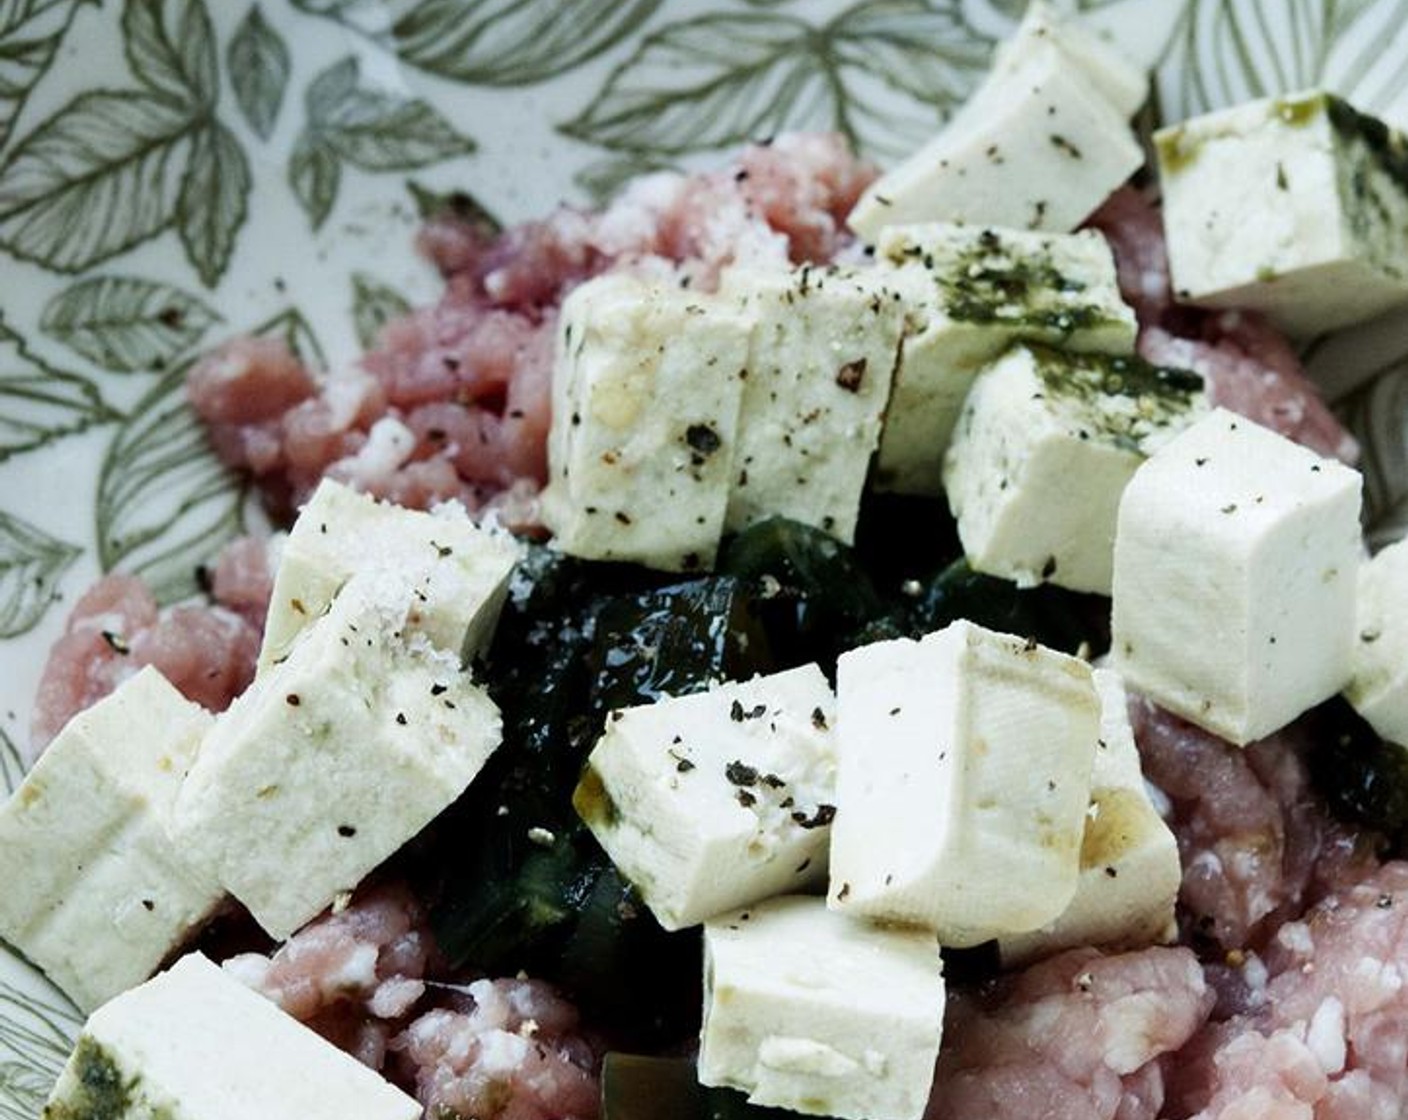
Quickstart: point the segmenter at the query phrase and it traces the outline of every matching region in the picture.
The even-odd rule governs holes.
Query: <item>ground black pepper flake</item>
[[[437,697],[441,695],[448,690],[448,685],[437,683],[432,685],[430,692],[431,695]]]
[[[751,793],[743,789],[736,790],[736,797],[739,803],[745,808],[752,808],[756,803],[756,797]]]
[[[339,836],[346,838],[350,838],[355,836],[357,831],[354,826],[344,824],[338,826],[337,832]]]
[[[772,789],[779,789],[785,787],[786,781],[776,774],[770,773],[761,776],[760,780],[762,784]]]
[[[677,760],[676,768],[677,772],[682,774],[692,771],[696,768],[696,764],[689,759],[685,758],[681,758]]]
[[[843,901],[849,897],[851,886],[848,882],[842,884],[837,895],[837,901]]]
[[[828,726],[827,720],[825,714],[820,707],[816,707],[811,714],[811,720],[813,727],[819,730],[826,730]]]
[[[867,359],[862,357],[841,366],[836,375],[836,384],[842,389],[848,392],[857,393],[861,387],[867,367]]]
[[[296,707],[301,704],[301,697],[296,693],[290,693],[286,695],[286,702],[289,706]]]
[[[397,712],[395,720],[398,725],[405,726],[409,723],[407,717],[404,713]]]
[[[836,806],[823,803],[818,805],[814,814],[810,818],[802,811],[793,812],[790,817],[799,827],[808,830],[826,826],[833,822],[836,814]]]
[[[722,440],[717,431],[711,426],[707,424],[692,424],[685,431],[685,441],[690,447],[701,455],[707,456],[712,454],[719,449],[722,444]]]
[[[753,786],[757,784],[759,776],[757,769],[735,759],[725,767],[725,777],[732,784],[738,786]]]

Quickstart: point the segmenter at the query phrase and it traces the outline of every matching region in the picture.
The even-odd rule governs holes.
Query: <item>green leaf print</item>
[[[38,623],[53,600],[56,586],[64,574],[81,552],[80,548],[51,536],[36,526],[11,514],[0,512],[0,639],[9,639],[28,632]]]
[[[354,273],[353,278],[353,320],[357,336],[362,347],[368,350],[374,345],[383,326],[389,321],[407,314],[411,309],[407,300],[393,289],[376,281],[365,273]]]
[[[265,19],[259,5],[254,4],[227,45],[227,67],[237,103],[250,127],[262,139],[267,140],[272,133],[287,89],[291,65],[289,49],[281,36]]]
[[[296,8],[329,17],[382,43],[409,64],[444,77],[471,84],[512,87],[536,84],[578,67],[625,39],[656,12],[661,0],[497,0],[394,0],[370,5],[363,0],[294,0]]]
[[[132,92],[92,92],[81,94],[22,141],[0,167],[0,244],[15,255],[60,272],[76,272],[99,263],[160,233],[172,221],[192,147],[190,110],[159,94]]]
[[[822,27],[814,26],[796,15],[754,11],[716,13],[670,25],[645,37],[633,55],[614,70],[600,92],[580,115],[560,127],[567,135],[612,149],[670,157],[692,151],[726,147],[796,129],[830,129],[842,132],[863,151],[882,154],[911,147],[916,136],[931,132],[971,90],[987,67],[990,44],[965,22],[956,5],[933,6],[918,0],[882,0],[853,6]]]
[[[243,490],[240,480],[220,463],[208,443],[205,430],[186,401],[184,387],[188,364],[171,370],[142,398],[109,446],[100,470],[96,511],[99,561],[104,572],[120,567],[144,577],[159,601],[167,604],[198,592],[197,567],[243,530]]]
[[[82,0],[9,0],[0,4],[0,146],[7,139],[14,120],[22,109],[31,91],[52,63],[60,43]]]
[[[82,377],[54,368],[33,355],[19,335],[0,322],[0,464],[13,455],[44,446],[58,438],[85,430],[92,425],[118,419],[118,414],[106,405],[94,384]]]
[[[250,178],[247,162],[234,137],[213,117],[218,91],[217,54],[209,16],[201,0],[127,0],[121,18],[124,51],[142,90],[88,90],[49,117],[15,147],[0,168],[0,245],[15,255],[58,272],[76,273],[114,257],[176,225],[190,262],[207,286],[215,285],[228,262],[236,234],[245,217]]]
[[[307,123],[294,148],[288,170],[290,184],[316,230],[324,223],[335,202],[344,162],[369,172],[412,169],[475,151],[474,141],[456,131],[441,113],[427,101],[363,84],[357,60],[350,56],[319,73],[306,92]]]
[[[251,174],[248,162],[237,140],[227,128],[216,121],[211,121],[195,134],[187,175],[178,201],[177,229],[188,256],[206,287],[214,287],[225,270],[234,249],[236,236],[247,215],[247,201],[251,186]]]
[[[1408,19],[1408,0],[1191,0],[1180,22],[1164,69],[1180,79],[1171,83],[1176,93],[1167,103],[1167,117],[1176,120],[1249,99],[1327,86],[1349,97],[1365,111],[1378,112],[1401,95],[1408,78],[1408,43],[1398,33]]]
[[[75,283],[51,299],[45,307],[40,325],[45,334],[103,368],[120,373],[163,369],[192,346],[219,317],[204,302],[173,286],[133,277],[98,276]]]
[[[126,54],[135,76],[152,91],[166,94],[177,104],[209,108],[214,105],[218,91],[218,83],[215,39],[209,16],[201,0],[128,0],[123,12],[122,25]]]

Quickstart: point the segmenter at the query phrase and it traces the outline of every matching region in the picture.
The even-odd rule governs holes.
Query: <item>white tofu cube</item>
[[[420,1120],[420,1104],[198,954],[190,954],[161,975],[105,1004],[90,1017],[43,1113],[43,1120],[112,1120],[158,1118],[165,1120],[305,1120],[322,1117],[364,1120]]]
[[[1021,22],[1011,38],[999,44],[993,62],[994,72],[1014,71],[1042,51],[1053,50],[1064,56],[1067,63],[1085,76],[1120,115],[1128,119],[1145,103],[1149,90],[1149,78],[1146,71],[1130,63],[1119,48],[1079,21],[1068,18],[1047,0],[1031,0]]]
[[[1100,85],[1085,74],[1065,53],[1050,46],[1034,49],[1014,67],[996,69],[940,133],[905,162],[887,172],[866,190],[847,219],[852,230],[872,242],[884,226],[900,223],[945,221],[1060,232],[1072,231],[1143,164],[1143,154],[1122,111],[1105,99]]]
[[[1090,945],[1125,951],[1175,939],[1176,931],[1174,908],[1181,881],[1181,864],[1175,837],[1154,806],[1144,781],[1128,713],[1126,695],[1120,676],[1110,669],[1095,669],[1093,675],[1102,706],[1101,733],[1092,774],[1091,798],[1081,846],[1080,876],[1074,898],[1058,919],[1038,931],[999,938],[999,952],[1006,968],[1071,948]]]
[[[696,924],[721,912],[825,881],[831,818],[835,813],[834,696],[821,669],[811,666],[612,713],[590,759],[573,803],[615,864],[637,887],[664,929],[675,930]]]
[[[275,939],[285,939],[407,842],[464,790],[500,742],[500,714],[488,695],[460,670],[458,656],[434,650],[424,638],[403,639],[404,622],[416,603],[413,590],[391,579],[362,574],[349,583],[283,662],[271,668],[215,722],[179,794],[172,822],[174,838],[190,858],[209,870]]]
[[[521,549],[509,533],[475,525],[458,502],[444,503],[428,513],[381,502],[330,479],[322,482],[304,507],[284,545],[271,596],[259,666],[261,673],[286,656],[309,625],[324,613],[340,588],[356,573],[366,571],[396,572],[417,590],[417,609],[408,621],[413,631],[425,634],[435,646],[472,658],[489,645],[507,590],[508,581]]]
[[[1348,684],[1355,631],[1355,583],[1360,554],[1360,474],[1224,409],[1217,409],[1155,453],[1137,472],[1125,490],[1118,514],[1113,585],[1113,657],[1127,684],[1155,702],[1239,746],[1268,735]]]
[[[1351,677],[1345,696],[1383,739],[1408,747],[1408,541],[1401,541],[1386,547],[1359,568],[1357,586],[1357,625]]]
[[[666,570],[691,570],[711,567],[723,529],[752,323],[716,297],[619,273],[590,280],[572,291],[562,306],[553,381],[553,422],[549,440],[549,484],[542,498],[542,515],[564,553],[593,559],[633,561]]]
[[[1017,345],[980,375],[969,395],[946,460],[944,484],[967,559],[975,570],[1011,579],[1023,587],[1047,582],[1082,592],[1110,593],[1116,524],[1121,493],[1147,455],[1209,410],[1203,380],[1197,373],[1154,367],[1136,357],[1073,354],[1035,345]]]
[[[979,369],[1019,338],[1046,342],[1073,350],[1128,355],[1133,352],[1137,326],[1133,312],[1120,298],[1113,256],[1107,241],[1093,230],[1067,235],[931,223],[884,228],[877,244],[878,263],[889,283],[903,294],[907,313],[906,332],[876,462],[875,483],[878,489],[932,495],[942,493],[941,466],[961,409]]]
[[[820,898],[791,896],[774,899],[751,909],[719,917],[705,925],[705,1005],[698,1070],[702,1084],[742,1089],[753,1104],[780,1107],[808,1114],[871,1120],[920,1120],[930,1094],[942,1032],[945,992],[939,947],[932,935],[919,930],[878,927],[829,912]]]
[[[878,440],[898,353],[904,315],[899,293],[886,284],[887,277],[874,271],[804,266],[796,269],[737,267],[724,274],[720,291],[754,322],[725,528],[733,532],[775,515],[817,527],[847,543],[852,542],[865,480]]]
[[[187,854],[167,838],[166,825],[177,790],[213,717],[183,697],[155,668],[144,668],[104,699],[69,720],[0,813],[0,935],[20,949],[85,1011],[142,982],[210,916],[225,895],[217,881],[187,859]]]
[[[1100,717],[1099,703],[1088,664],[1021,639],[959,621],[918,641],[903,639],[878,643],[842,654],[838,667],[838,811],[832,837],[829,905],[843,912],[934,929],[945,946],[969,947],[1003,934],[1034,930],[1062,914],[1074,895]]]
[[[1164,198],[1163,209],[1173,286],[1177,299],[1207,307],[1258,309],[1289,334],[1305,337],[1365,320],[1408,299],[1408,140],[1330,94],[1314,91],[1239,105],[1162,130],[1156,136]]]

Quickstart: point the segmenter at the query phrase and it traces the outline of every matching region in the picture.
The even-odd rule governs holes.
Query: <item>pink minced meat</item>
[[[1250,959],[1245,968],[1258,974],[1250,986],[1257,996],[1245,1012],[1208,1026],[1182,1054],[1171,1087],[1170,1117],[1196,1116],[1200,1120],[1398,1120],[1408,1097],[1408,874],[1408,864],[1395,861],[1325,897],[1304,919],[1283,925],[1261,959]]]
[[[417,1092],[430,1118],[453,1115],[495,1120],[589,1120],[597,1111],[599,1048],[582,1033],[576,1008],[547,984],[527,979],[478,980],[463,986],[428,980],[438,964],[423,908],[404,886],[384,883],[361,892],[344,908],[317,918],[269,956],[247,952],[224,962],[229,972],[371,1068],[380,1070]]]
[[[598,1049],[581,1032],[577,1011],[549,985],[530,979],[478,980],[453,992],[452,1007],[434,1009],[415,1019],[390,1045],[409,1075],[429,1118],[444,1116],[477,1117],[487,1120],[590,1120],[599,1114]]]
[[[51,649],[38,689],[31,727],[31,751],[38,754],[74,715],[105,696],[147,664],[159,669],[187,698],[213,711],[222,711],[252,680],[272,580],[265,542],[244,539],[227,547],[212,570],[212,605],[185,605],[161,609],[145,584],[135,576],[115,572],[101,579],[75,605],[62,636]]]
[[[431,222],[421,237],[422,248],[444,273],[448,287],[440,302],[389,324],[360,367],[315,378],[277,340],[235,340],[196,366],[188,380],[188,394],[223,461],[254,476],[273,510],[289,515],[327,474],[379,496],[418,506],[456,497],[472,509],[494,508],[510,525],[531,526],[537,519],[532,497],[545,478],[553,336],[558,305],[573,285],[609,269],[626,268],[704,289],[715,286],[720,270],[733,261],[829,261],[853,244],[843,218],[875,174],[837,136],[797,134],[746,149],[724,170],[696,175],[660,174],[637,180],[604,212],[562,208],[548,218],[491,235],[476,225],[449,220]]]
[[[1276,929],[1338,884],[1355,879],[1374,865],[1373,840],[1331,818],[1313,792],[1306,759],[1316,727],[1306,719],[1244,748],[1237,748],[1136,696],[1131,698],[1130,712],[1146,778],[1161,790],[1172,806],[1169,822],[1178,840],[1183,873],[1179,902],[1184,938],[1226,951],[1260,947]]]
[[[1122,295],[1135,309],[1140,322],[1139,353],[1152,363],[1195,370],[1207,379],[1212,400],[1321,453],[1354,464],[1359,454],[1358,444],[1333,415],[1288,342],[1258,315],[1246,312],[1205,312],[1173,302],[1162,223],[1158,209],[1139,190],[1129,186],[1115,193],[1088,222],[1105,234],[1114,249]]]
[[[424,978],[433,951],[421,906],[403,886],[382,886],[366,891],[342,910],[316,919],[268,957],[253,952],[231,958],[224,965],[233,975],[374,1069],[382,1068],[391,1036],[405,1022],[426,991]]]
[[[1183,1046],[1206,1020],[1214,999],[1196,959],[1188,949],[1155,948],[1111,956],[1094,949],[1073,950],[1043,962],[985,992],[950,995],[936,1080],[925,1120],[1156,1120],[1165,1099],[1163,1059]]]

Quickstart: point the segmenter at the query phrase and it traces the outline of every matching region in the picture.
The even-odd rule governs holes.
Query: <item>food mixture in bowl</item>
[[[354,1087],[371,1116],[530,1118],[795,1112],[863,1118],[1396,1118],[1408,1097],[1408,997],[1403,994],[1408,697],[1400,619],[1408,572],[1396,546],[1367,561],[1359,533],[1358,449],[1301,368],[1296,342],[1408,301],[1408,141],[1319,91],[1239,107],[1157,132],[1150,167],[1129,123],[1148,84],[1104,44],[1036,3],[971,102],[929,146],[882,175],[833,135],[790,134],[748,147],[716,171],[639,178],[611,204],[498,231],[452,201],[420,234],[446,285],[440,302],[389,323],[358,367],[312,370],[276,338],[237,339],[192,367],[186,391],[223,462],[249,477],[285,533],[230,544],[206,568],[207,601],[162,609],[137,577],[109,574],[76,603],[39,686],[32,733],[37,766],[0,816],[0,931],[94,1016],[45,1113],[50,1120],[208,1111],[204,1087],[247,1067],[281,1077],[307,1032],[275,1045],[293,1019],[362,1066],[307,1075]]]

